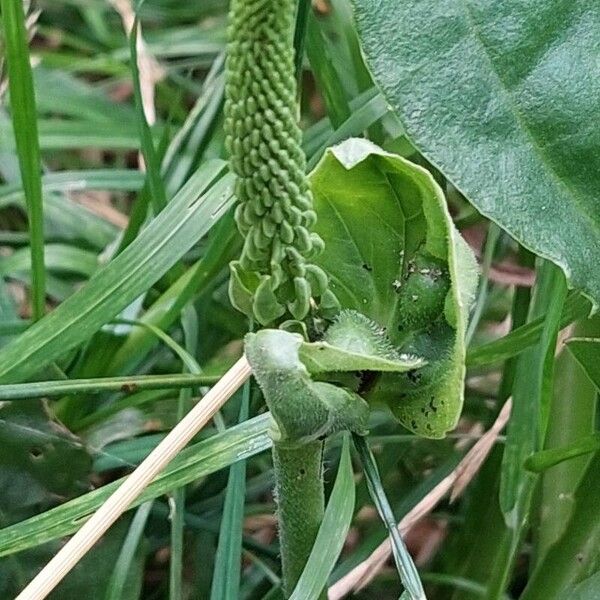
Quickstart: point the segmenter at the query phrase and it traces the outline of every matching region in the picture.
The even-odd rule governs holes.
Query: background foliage
[[[405,536],[429,599],[597,598],[600,543],[597,406],[600,324],[587,316],[600,299],[597,122],[600,95],[596,38],[600,11],[594,2],[539,1],[490,3],[478,1],[317,0],[309,7],[301,72],[303,145],[311,171],[331,146],[353,136],[364,137],[422,167],[445,193],[449,216],[480,259],[482,276],[467,330],[465,404],[457,429],[442,440],[419,439],[378,411],[372,414],[370,443],[394,517],[399,520],[454,469],[476,437],[491,426],[509,395],[514,407],[508,429],[460,498],[441,501]],[[138,9],[144,45],[131,43],[132,5],[121,0],[40,0],[28,10],[21,41],[31,38],[29,59],[18,47],[17,2],[2,1],[0,144],[0,461],[0,596],[13,597],[77,527],[77,521],[98,507],[111,484],[137,465],[196,398],[240,355],[248,323],[227,302],[228,265],[242,247],[231,214],[231,178],[224,163],[223,102],[227,2],[220,0],[182,3],[175,0],[146,0]],[[58,598],[275,598],[280,576],[273,506],[268,424],[261,396],[253,386],[238,394],[147,492],[138,508],[124,516],[51,597]],[[328,584],[340,581],[387,536],[361,475],[353,508],[350,454],[336,437],[327,446],[328,533],[320,542],[329,567],[342,552]],[[402,588],[391,560],[357,598],[397,598]],[[324,567],[303,580],[304,597],[329,576]],[[182,372],[196,376],[192,392]],[[339,241],[342,232],[322,232]]]

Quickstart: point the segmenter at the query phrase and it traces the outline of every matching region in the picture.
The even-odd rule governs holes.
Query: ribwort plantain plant
[[[246,354],[273,417],[273,458],[283,574],[283,593],[289,597],[298,581],[312,549],[324,511],[323,472],[323,439],[340,430],[366,435],[370,403],[388,402],[404,425],[425,436],[439,437],[456,422],[461,403],[464,319],[472,289],[472,259],[454,232],[440,193],[428,174],[357,139],[339,147],[339,166],[345,154],[352,157],[346,169],[350,179],[354,164],[371,164],[383,178],[382,191],[392,180],[420,186],[419,224],[410,238],[399,230],[368,269],[373,285],[381,286],[385,310],[377,315],[363,315],[368,298],[355,305],[364,288],[341,305],[332,286],[345,295],[360,279],[352,274],[352,260],[340,255],[332,262],[330,249],[315,230],[319,225],[300,141],[293,41],[296,2],[292,0],[233,0],[230,13],[225,114],[226,142],[238,201],[234,217],[244,241],[240,258],[230,264],[229,295],[233,306],[268,329],[246,336]],[[354,205],[359,219],[389,207],[394,227],[404,218],[397,202],[408,203],[402,193],[390,204],[376,196],[372,207]],[[353,205],[350,197],[332,200],[331,192],[321,194],[342,213]],[[465,282],[458,280],[455,263],[460,252],[464,253]],[[316,171],[336,169],[328,156]],[[400,260],[388,262],[399,251]],[[403,347],[414,347],[416,352],[403,351]]]

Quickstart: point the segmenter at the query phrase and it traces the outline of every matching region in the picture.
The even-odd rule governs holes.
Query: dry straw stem
[[[236,363],[133,472],[34,579],[19,595],[16,600],[43,600],[58,584],[154,479],[202,428],[223,405],[250,376],[251,370],[246,358],[242,357]]]
[[[156,59],[152,56],[142,38],[141,26],[139,26],[136,41],[138,57],[138,66],[143,107],[145,116],[149,125],[153,125],[156,121],[156,112],[154,100],[155,92],[155,84],[164,78],[165,72],[163,68]],[[132,4],[130,0],[110,0],[110,3],[119,14],[123,23],[124,28],[128,36],[130,35],[134,25],[135,19],[135,13]]]
[[[429,513],[442,499],[450,491],[452,500],[459,496],[479,470],[492,448],[510,416],[512,403],[509,398],[502,408],[493,426],[484,434],[452,472],[445,478],[407,514],[400,522],[397,527],[401,535],[405,535],[418,521]],[[360,590],[370,583],[386,563],[391,553],[390,541],[386,539],[370,556],[328,589],[328,600],[340,600],[352,592]]]

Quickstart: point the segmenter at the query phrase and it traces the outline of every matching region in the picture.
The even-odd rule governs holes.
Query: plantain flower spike
[[[238,202],[235,213],[236,224],[245,241],[240,259],[231,264],[230,297],[234,306],[264,326],[291,317],[303,321],[313,308],[327,318],[338,311],[337,299],[328,286],[328,277],[322,269],[310,261],[324,248],[324,241],[313,231],[316,216],[306,174],[306,161],[301,146],[301,131],[297,122],[297,95],[294,61],[293,34],[296,0],[233,0],[230,14],[225,111],[226,146],[230,156],[230,167],[237,177],[235,190]]]

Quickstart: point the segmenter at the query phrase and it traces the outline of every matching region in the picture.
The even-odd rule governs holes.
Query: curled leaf
[[[379,327],[398,353],[419,357],[420,364],[401,373],[381,373],[369,390],[367,400],[386,403],[402,424],[419,435],[441,437],[456,424],[462,408],[465,352],[464,336],[469,307],[476,288],[477,270],[474,255],[453,226],[442,191],[427,170],[362,139],[349,139],[326,153],[310,177],[318,219],[316,231],[326,241],[325,250],[316,261],[330,277],[330,288],[344,308],[362,313]],[[380,372],[396,370],[379,368]]]
[[[265,329],[255,333],[248,334],[245,339],[245,352],[254,374],[263,392],[268,406],[277,426],[273,434],[277,443],[291,445],[303,444],[340,430],[349,430],[363,435],[366,431],[369,409],[367,403],[355,393],[328,383],[313,382],[306,367],[300,359],[299,352],[304,340],[299,335],[280,330]]]

